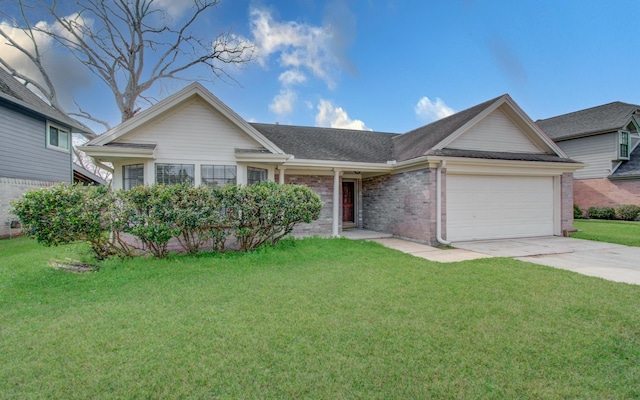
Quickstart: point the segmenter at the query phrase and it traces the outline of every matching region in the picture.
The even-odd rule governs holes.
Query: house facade
[[[13,233],[11,225],[16,232],[20,232],[15,223],[15,217],[10,214],[10,201],[20,198],[27,190],[36,188],[45,187],[61,182],[73,182],[74,174],[72,166],[72,136],[74,132],[91,135],[91,131],[55,108],[50,106],[1,68],[0,69],[0,145],[0,208],[0,238],[9,236]]]
[[[601,207],[607,206],[613,207],[625,204],[640,204],[640,106],[621,102],[615,102],[603,105],[542,120],[536,122],[558,145],[569,157],[584,164],[584,168],[574,174],[574,201],[581,209],[585,210],[592,206]]]
[[[345,229],[361,228],[390,233],[396,236],[431,244],[480,239],[556,235],[573,228],[572,172],[582,165],[571,160],[526,115],[507,94],[405,134],[271,124],[249,123],[196,82],[79,148],[99,162],[111,162],[114,166],[112,187],[125,190],[138,185],[185,182],[198,185],[250,184],[264,180],[305,185],[314,189],[321,197],[324,204],[319,221],[297,227],[299,234],[337,236]]]

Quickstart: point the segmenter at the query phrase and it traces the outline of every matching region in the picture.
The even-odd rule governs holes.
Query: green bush
[[[156,257],[165,257],[168,253],[168,243],[175,236],[186,252],[195,253],[201,250],[205,244],[210,242],[214,251],[222,251],[227,237],[234,234],[242,251],[252,250],[264,244],[273,245],[291,232],[296,224],[303,222],[309,223],[318,218],[322,205],[319,196],[307,187],[292,185],[277,185],[271,181],[249,186],[229,186],[222,188],[197,187],[193,188],[187,185],[165,185],[139,186],[127,191],[109,191],[104,187],[88,187],[63,184],[27,192],[23,198],[12,203],[13,211],[21,220],[26,234],[35,238],[44,245],[51,246],[80,241],[88,241],[97,258],[102,259],[114,254],[123,257],[130,257],[141,251],[150,253]],[[135,248],[131,240],[122,237],[122,233],[134,235],[142,244],[142,249]]]
[[[576,204],[575,203],[573,207],[574,213],[574,217],[575,219],[579,219],[583,218],[583,212],[581,208]]]
[[[631,205],[621,205],[615,209],[615,218],[620,220],[629,221],[633,221],[637,219],[640,215],[640,206],[629,204]]]
[[[610,207],[588,207],[587,213],[589,218],[598,219],[611,220],[615,219],[616,213],[614,208]]]
[[[223,200],[227,210],[233,233],[242,251],[249,251],[257,248],[264,244],[274,245],[284,237],[291,233],[296,224],[304,222],[309,223],[318,218],[322,207],[322,203],[318,195],[307,187],[294,185],[279,185],[273,182],[264,182],[244,187],[229,186],[224,189]]]

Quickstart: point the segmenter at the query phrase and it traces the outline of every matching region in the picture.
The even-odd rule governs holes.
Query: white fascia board
[[[277,163],[281,164],[292,158],[292,155],[282,154],[276,154],[270,153],[266,154],[262,153],[236,153],[235,156],[236,160],[240,162],[258,162]]]
[[[531,161],[513,160],[477,159],[473,158],[432,156],[429,161],[446,161],[446,169],[447,173],[451,173],[479,175],[518,175],[541,176],[557,176],[567,172],[572,172],[585,166],[581,163]]]
[[[293,158],[283,164],[283,166],[287,168],[292,167],[300,168],[333,169],[345,170],[368,171],[374,171],[385,172],[393,170],[394,166],[384,163],[373,163],[359,162],[339,161],[323,160],[301,159],[297,159]]]
[[[124,148],[118,148],[102,146],[76,146],[76,148],[91,157],[101,157],[124,158],[122,157],[131,158],[138,158],[155,159],[155,149]]]

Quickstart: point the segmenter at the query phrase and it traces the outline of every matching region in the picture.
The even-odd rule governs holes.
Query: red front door
[[[355,223],[354,212],[354,192],[355,186],[354,182],[342,182],[342,219],[343,223]]]

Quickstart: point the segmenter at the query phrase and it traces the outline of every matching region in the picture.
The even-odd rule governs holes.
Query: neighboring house
[[[314,189],[325,203],[319,220],[298,228],[298,234],[339,235],[343,229],[364,228],[432,244],[447,240],[452,241],[554,235],[573,228],[572,173],[582,165],[572,161],[539,129],[507,94],[405,134],[399,134],[339,129],[248,123],[203,87],[196,83],[160,102],[80,148],[98,161],[114,163],[113,188],[127,189],[142,184],[188,182],[197,185],[250,184],[265,180],[306,185]]]
[[[72,182],[74,178],[71,149],[72,143],[72,133],[77,132],[89,137],[95,137],[89,129],[48,104],[6,72],[0,68],[0,137],[0,237],[11,235],[10,226],[15,217],[9,214],[10,201],[20,198],[28,189],[46,187],[59,182]],[[84,174],[82,170],[78,174]]]
[[[574,178],[574,202],[584,210],[592,206],[616,206],[624,204],[633,204],[640,205],[640,142],[639,130],[640,122],[640,106],[619,102],[614,102],[608,104],[537,121],[538,126],[544,130],[570,158],[585,164],[583,169],[576,171]]]

